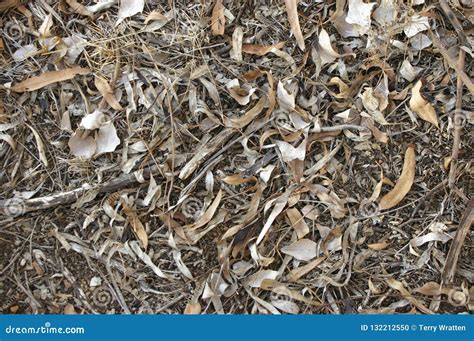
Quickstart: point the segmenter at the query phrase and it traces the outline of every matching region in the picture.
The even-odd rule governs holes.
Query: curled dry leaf
[[[211,26],[212,34],[215,35],[223,35],[225,30],[225,24],[224,7],[222,3],[222,0],[216,0],[212,13],[211,22]]]
[[[404,78],[410,82],[412,82],[417,76],[420,71],[418,68],[414,68],[407,59],[405,59],[402,64],[399,70],[399,74]]]
[[[0,12],[6,11],[6,10],[10,8],[15,7],[21,4],[21,1],[19,0],[5,0],[1,2],[0,3]]]
[[[329,35],[325,29],[321,29],[318,38],[318,47],[319,57],[321,62],[321,66],[332,62],[338,58],[343,57],[347,55],[353,55],[351,54],[340,54],[335,51],[332,46]]]
[[[39,89],[48,85],[67,80],[74,78],[77,75],[86,75],[90,73],[90,69],[74,66],[69,68],[61,70],[55,71],[46,72],[38,76],[31,77],[11,87],[10,90],[17,92],[33,91]]]
[[[391,208],[397,205],[406,195],[409,192],[414,181],[416,166],[415,153],[415,149],[414,145],[411,145],[406,149],[403,167],[401,175],[396,184],[394,188],[381,199],[379,206],[380,209],[383,210]]]
[[[297,42],[299,48],[304,51],[305,47],[304,39],[301,30],[298,17],[297,8],[297,4],[298,0],[285,0],[285,3],[288,16],[288,20],[290,25],[291,31],[294,35]]]
[[[390,278],[386,280],[386,282],[391,288],[396,290],[400,292],[404,298],[414,305],[415,306],[422,312],[426,314],[433,314],[433,312],[425,306],[418,300],[412,296],[408,290],[404,287],[403,283],[400,282],[392,278]]]
[[[435,110],[433,106],[427,101],[423,98],[420,92],[422,86],[422,82],[423,81],[419,80],[412,89],[412,95],[409,103],[410,109],[414,112],[421,118],[426,121],[431,123],[439,128],[437,115]]]
[[[95,85],[104,98],[111,107],[116,110],[123,110],[123,108],[117,100],[114,94],[113,90],[107,81],[107,80],[101,77],[97,76],[95,76]]]
[[[239,80],[236,78],[227,83],[226,86],[229,92],[229,93],[240,105],[244,105],[248,104],[252,95],[256,90],[247,84],[242,85],[244,86],[240,86]]]

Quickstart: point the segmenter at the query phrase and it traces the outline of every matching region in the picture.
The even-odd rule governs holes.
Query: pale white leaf
[[[247,278],[246,283],[249,286],[253,288],[257,288],[261,287],[263,281],[267,279],[275,280],[278,277],[279,273],[278,271],[268,270],[261,270],[251,275]]]
[[[301,239],[289,245],[282,248],[281,251],[283,253],[289,255],[298,260],[304,261],[308,261],[312,259],[317,256],[317,244],[313,241],[309,239]]]
[[[142,12],[144,8],[144,0],[121,0],[120,7],[118,13],[118,19],[116,25],[117,25],[125,19],[134,15]]]
[[[94,138],[89,135],[85,135],[85,131],[77,130],[71,137],[68,143],[70,150],[71,154],[77,157],[88,159],[92,158],[96,151],[97,145]]]
[[[395,5],[394,0],[381,0],[381,2],[379,6],[374,12],[373,17],[379,24],[383,26],[392,24],[395,20],[397,15],[397,11]]]
[[[346,22],[350,24],[359,25],[358,30],[360,34],[365,34],[370,28],[371,20],[370,18],[372,10],[376,3],[366,3],[362,0],[349,0],[348,7],[348,12],[346,18]]]
[[[418,33],[429,29],[429,22],[428,17],[416,15],[413,15],[413,16],[409,18],[409,23],[405,26],[404,31],[406,35],[406,36],[410,38],[414,36]]]
[[[281,80],[278,84],[277,89],[277,99],[281,109],[285,111],[290,111],[294,110],[295,106],[295,96],[287,91],[284,86]]]
[[[35,56],[38,51],[34,44],[29,44],[31,45],[26,45],[21,47],[17,50],[14,52],[12,56],[15,61],[20,62],[30,57]]]
[[[112,122],[108,122],[108,123],[102,126],[99,130],[97,134],[96,139],[97,146],[96,155],[104,153],[113,152],[120,143],[120,139],[119,139],[115,128]]]

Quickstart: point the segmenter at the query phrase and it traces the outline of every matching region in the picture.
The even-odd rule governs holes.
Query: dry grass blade
[[[298,0],[285,0],[285,3],[291,30],[294,35],[297,42],[299,48],[304,51],[305,49],[305,44],[298,17],[297,8],[297,4]]]
[[[412,144],[406,149],[402,172],[394,188],[381,199],[379,206],[380,209],[383,210],[391,208],[397,205],[406,195],[410,190],[414,181],[416,167],[415,152],[415,148]]]

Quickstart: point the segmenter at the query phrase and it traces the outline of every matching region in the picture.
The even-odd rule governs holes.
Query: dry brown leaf
[[[226,127],[240,129],[246,126],[259,115],[263,108],[266,101],[265,97],[261,97],[257,104],[248,111],[242,116],[234,119],[232,117],[231,119],[225,118],[224,123]]]
[[[211,26],[212,34],[215,35],[223,35],[225,30],[225,24],[224,7],[222,3],[222,0],[217,0],[214,6],[212,13],[211,22]]]
[[[70,315],[77,314],[77,312],[75,310],[74,306],[71,304],[67,304],[64,308],[64,314],[66,315]]]
[[[222,190],[219,190],[219,191],[215,198],[213,202],[200,218],[193,224],[188,228],[192,229],[196,229],[205,225],[211,220],[215,213],[219,205],[222,198]]]
[[[222,177],[222,181],[230,185],[238,185],[252,181],[257,182],[257,180],[254,176],[245,178],[238,174],[235,175],[227,176],[223,178]]]
[[[11,87],[10,90],[17,92],[33,91],[39,89],[48,85],[67,80],[71,79],[77,75],[85,75],[90,73],[89,69],[78,66],[73,66],[73,67],[61,70],[56,71],[46,72],[38,76],[31,77]]]
[[[90,11],[83,5],[78,2],[79,1],[73,0],[66,0],[66,2],[71,8],[75,13],[93,18],[94,16],[94,14]]]
[[[443,289],[440,284],[439,284],[435,282],[428,282],[423,285],[423,286],[416,289],[413,291],[424,295],[431,296],[435,296],[445,292],[446,289]]]
[[[435,110],[433,106],[427,101],[423,98],[420,92],[422,86],[422,82],[423,81],[419,80],[412,89],[412,95],[409,103],[410,109],[414,112],[421,118],[426,121],[431,123],[437,127],[439,127],[437,115]]]
[[[305,49],[305,45],[299,22],[297,10],[297,4],[298,0],[285,0],[285,3],[288,16],[288,20],[290,25],[291,31],[294,35],[297,42],[299,48],[304,51]]]
[[[122,202],[123,208],[123,210],[127,217],[129,222],[133,229],[133,230],[137,237],[140,241],[144,249],[146,250],[148,245],[148,237],[144,227],[139,218],[136,212],[136,211],[131,208],[124,202]]]
[[[279,49],[283,47],[284,46],[284,42],[280,42],[274,45],[268,45],[248,44],[242,44],[242,52],[244,52],[248,54],[254,54],[252,55],[262,56],[270,52],[274,49]]]
[[[15,7],[21,4],[20,0],[5,0],[0,2],[0,12],[6,11],[6,10],[10,8]]]
[[[149,21],[153,21],[157,20],[162,21],[167,21],[169,20],[165,15],[161,14],[158,10],[154,10],[147,15],[144,21],[145,24],[148,24]]]
[[[188,303],[185,308],[184,313],[185,314],[189,314],[196,315],[201,313],[201,305],[198,303]]]
[[[404,163],[401,175],[393,189],[383,197],[380,202],[379,207],[382,210],[391,208],[397,205],[405,196],[410,190],[414,180],[416,167],[415,153],[415,149],[414,145],[409,145],[406,151],[405,156]]]
[[[303,217],[297,208],[291,208],[286,211],[286,214],[291,223],[291,224],[295,231],[297,235],[298,239],[300,239],[310,232],[310,230]]]
[[[413,297],[412,296],[408,290],[404,287],[402,283],[392,278],[386,280],[387,283],[391,288],[396,290],[400,292],[404,298],[414,305],[416,307],[422,312],[426,314],[433,314],[433,312],[425,306],[418,300]]]
[[[327,257],[324,256],[317,258],[305,265],[294,269],[289,272],[288,276],[287,276],[289,281],[294,282],[295,282],[318,266],[322,264],[326,258]]]
[[[97,76],[95,76],[95,83],[94,83],[96,87],[110,106],[114,109],[117,110],[123,110],[123,108],[117,100],[114,94],[113,90],[107,81],[107,80],[101,77]]]
[[[376,250],[374,251],[379,251],[384,249],[388,247],[389,245],[390,244],[384,241],[385,242],[382,242],[370,244],[367,245],[369,249]]]

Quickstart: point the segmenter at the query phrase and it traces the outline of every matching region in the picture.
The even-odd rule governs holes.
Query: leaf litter
[[[469,313],[473,308],[472,231],[472,148],[474,144],[472,130],[472,4],[468,1],[379,1],[345,0],[308,2],[285,0],[278,4],[221,0],[206,3],[110,0],[45,2],[9,1],[0,6],[2,35],[0,41],[0,152],[2,163],[0,190],[0,292],[2,312],[79,314],[98,313],[270,314],[411,313]]]

